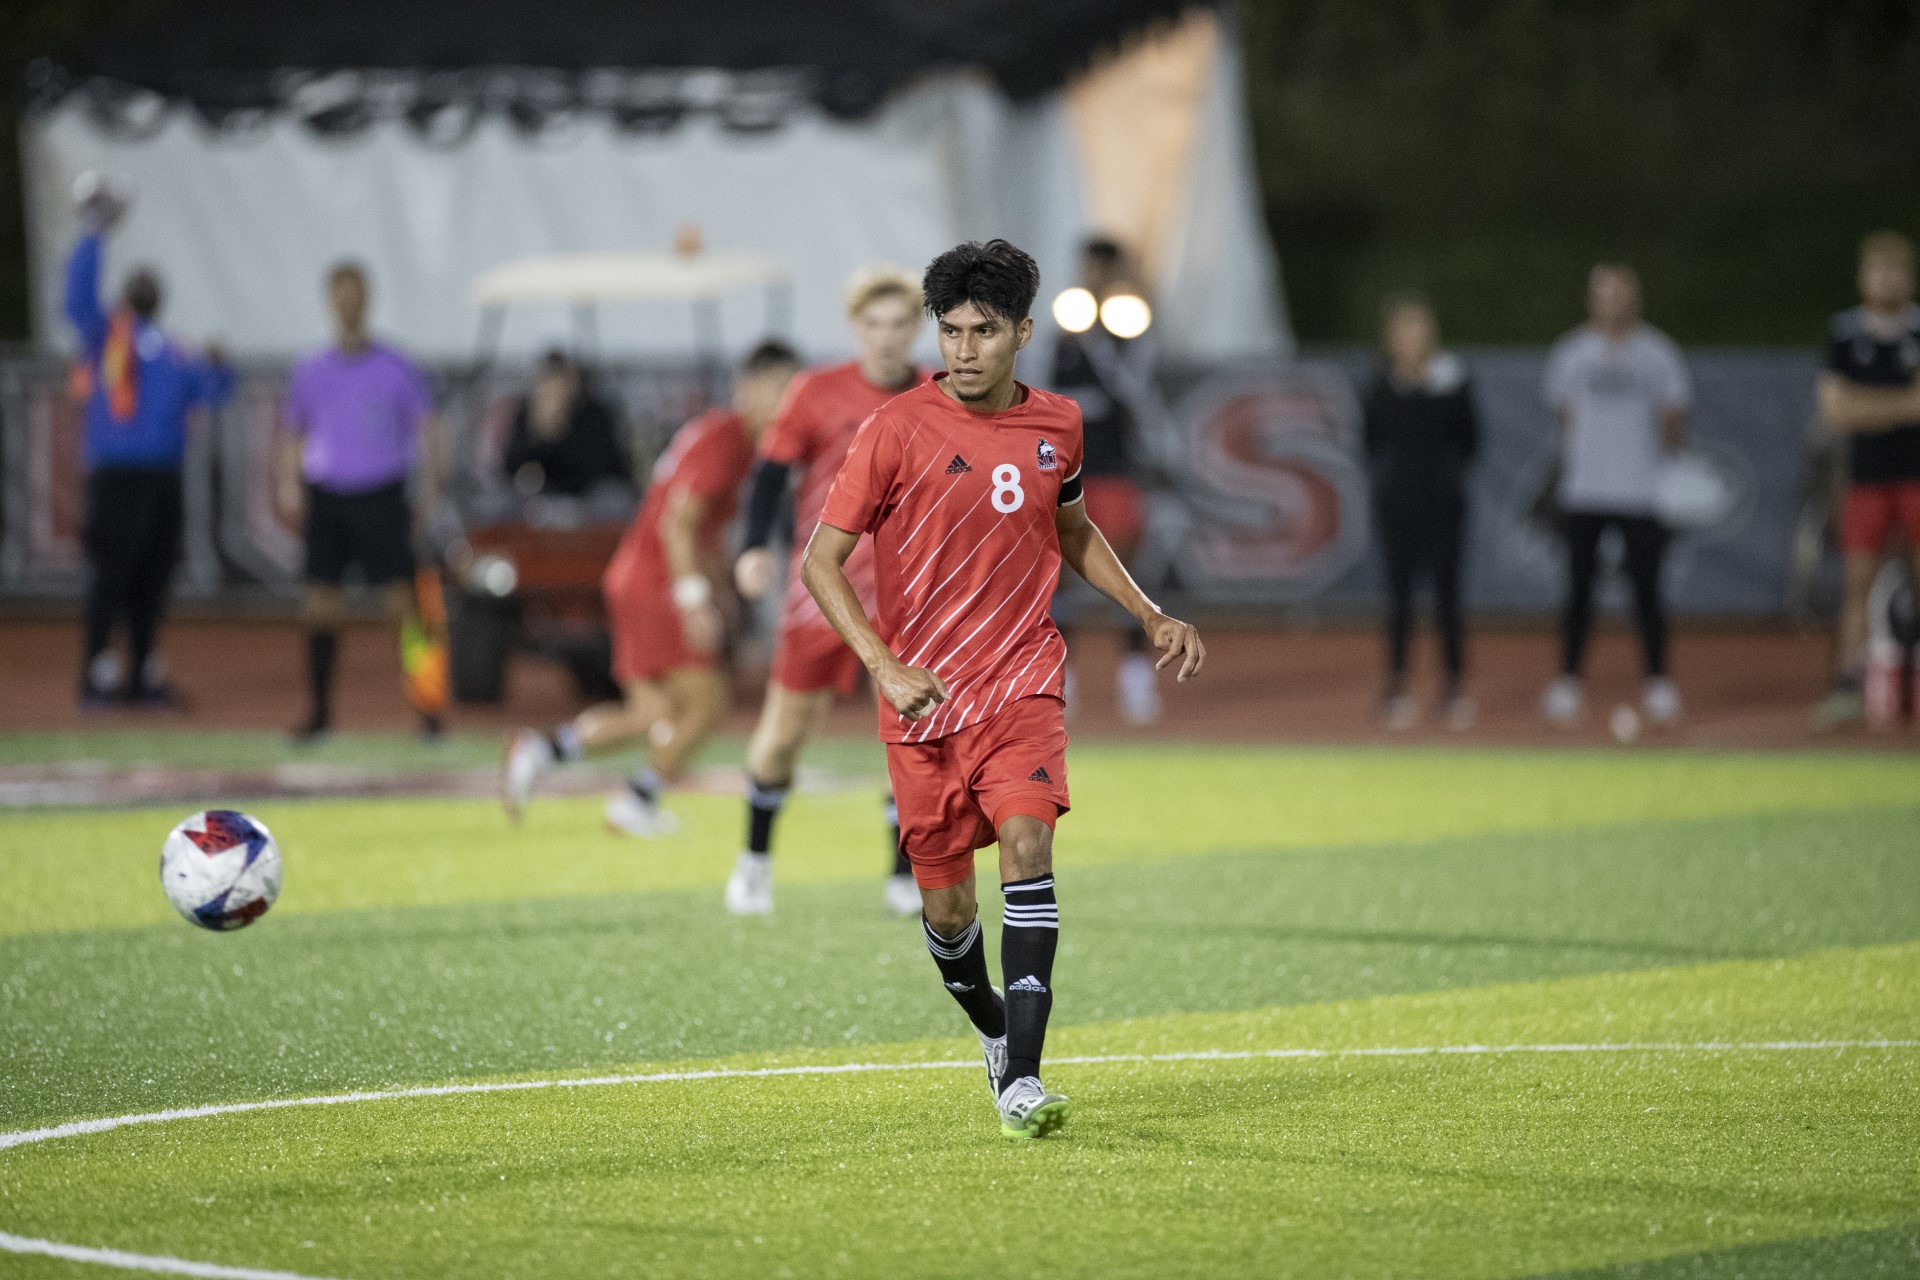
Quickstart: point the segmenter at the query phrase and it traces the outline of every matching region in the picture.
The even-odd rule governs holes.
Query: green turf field
[[[205,935],[170,916],[153,869],[172,810],[0,813],[0,1132],[155,1110],[447,1085],[514,1086],[178,1118],[0,1147],[0,1234],[310,1276],[1511,1276],[1726,1277],[1920,1275],[1920,760],[1886,756],[1079,747],[1057,857],[1063,925],[1049,1083],[1075,1097],[1075,1117],[1058,1138],[1018,1146],[1001,1141],[968,1034],[909,923],[881,913],[877,785],[796,798],[783,821],[778,915],[737,922],[718,900],[740,834],[737,800],[683,796],[683,836],[645,845],[604,835],[592,800],[545,802],[518,831],[473,801],[248,802],[286,849],[286,892],[262,924],[236,935]],[[139,756],[139,746],[0,740],[0,760]],[[102,1266],[0,1251],[0,1276],[99,1276]],[[338,755],[429,768],[405,744],[347,742]],[[243,743],[210,738],[184,751],[204,764],[246,758]],[[850,744],[828,758],[857,771],[876,756]]]

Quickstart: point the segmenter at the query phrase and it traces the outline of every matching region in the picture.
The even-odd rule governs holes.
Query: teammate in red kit
[[[1048,611],[1063,560],[1137,619],[1181,682],[1200,672],[1205,652],[1196,629],[1165,614],[1142,593],[1083,509],[1081,415],[1072,400],[1027,387],[1013,379],[1015,356],[1030,338],[1039,274],[1032,257],[1003,240],[962,245],[934,259],[923,279],[924,308],[935,318],[946,374],[887,403],[861,426],[802,559],[804,581],[825,615],[872,675],[906,851],[922,893],[924,933],[942,978],[980,1035],[1003,1134],[1039,1138],[1066,1120],[1067,1098],[1046,1091],[1039,1079],[1059,925],[1052,870],[1053,827],[1068,808],[1062,693],[1065,644]],[[1005,997],[991,987],[977,916],[973,850],[997,841],[1004,902],[1002,954]],[[863,533],[873,535],[878,583],[877,630],[843,569]]]
[[[862,421],[887,401],[925,380],[910,354],[922,320],[919,285],[895,268],[871,267],[856,273],[845,291],[846,311],[859,353],[856,360],[796,376],[760,446],[749,503],[744,549],[735,566],[736,584],[743,598],[758,599],[771,585],[776,565],[768,543],[795,471],[799,472],[794,514],[795,550],[817,522],[828,490]],[[828,714],[835,695],[852,691],[860,662],[830,626],[802,582],[795,564],[782,605],[771,675],[760,720],[747,751],[748,812],[747,843],[727,884],[726,904],[735,914],[764,914],[772,911],[771,839],[774,823],[786,798],[802,747]],[[885,901],[900,915],[919,914],[919,895],[900,843],[891,797],[887,800],[894,858]],[[864,539],[844,567],[868,616],[875,610],[872,542]]]
[[[764,431],[800,361],[786,344],[766,341],[749,353],[736,378],[732,407],[711,410],[683,426],[655,465],[650,490],[602,578],[614,648],[614,675],[626,694],[622,702],[596,706],[545,734],[524,728],[510,740],[503,777],[503,803],[511,817],[520,817],[537,776],[550,765],[640,743],[650,743],[650,758],[606,804],[606,820],[615,831],[648,836],[672,833],[678,823],[659,803],[661,791],[679,778],[724,710],[726,686],[717,661],[724,630],[709,572],[722,556],[721,539],[750,466],[756,441]]]

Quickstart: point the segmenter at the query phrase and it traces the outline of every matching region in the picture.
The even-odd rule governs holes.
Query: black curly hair
[[[922,287],[926,312],[936,319],[966,302],[1014,324],[1028,317],[1040,286],[1040,272],[1033,257],[1002,238],[984,242],[966,242],[938,256],[927,266]]]

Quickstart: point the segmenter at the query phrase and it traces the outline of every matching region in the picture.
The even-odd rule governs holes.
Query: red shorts
[[[636,681],[659,681],[672,671],[682,669],[713,669],[716,656],[695,651],[686,642],[680,611],[673,602],[670,588],[657,588],[647,584],[624,584],[604,590],[612,642],[614,678],[623,686]]]
[[[1101,475],[1083,478],[1087,515],[1112,545],[1130,551],[1138,546],[1145,532],[1145,500],[1141,488],[1132,479],[1119,475]]]
[[[974,872],[974,850],[996,842],[998,827],[1012,815],[1030,816],[1051,825],[1069,809],[1065,754],[1067,742],[1062,701],[1039,694],[1017,700],[988,719],[937,740],[921,743],[887,743],[886,750],[902,838],[917,884],[926,889],[946,888],[963,882]]]
[[[858,658],[833,629],[824,624],[815,626],[798,626],[782,628],[777,635],[770,677],[773,682],[794,693],[830,691],[843,695],[851,693],[863,668]]]
[[[1849,554],[1878,556],[1884,552],[1894,528],[1902,529],[1911,548],[1920,549],[1920,480],[1886,483],[1851,484],[1846,491],[1841,518],[1841,538],[1843,550]]]

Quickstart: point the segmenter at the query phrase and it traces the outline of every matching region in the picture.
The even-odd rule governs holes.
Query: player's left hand
[[[711,601],[704,601],[697,605],[680,609],[684,636],[689,647],[699,653],[707,654],[717,651],[724,632],[724,624],[718,609]]]
[[[743,551],[735,563],[734,574],[736,588],[743,599],[754,600],[760,598],[769,589],[777,566],[772,551],[764,546]]]
[[[1155,665],[1156,670],[1164,669],[1177,660],[1180,664],[1176,678],[1181,683],[1200,673],[1205,657],[1205,650],[1196,628],[1190,624],[1159,613],[1145,627],[1151,643],[1163,654]]]

